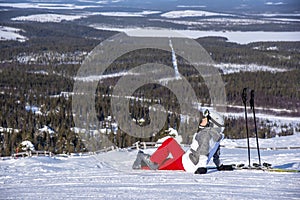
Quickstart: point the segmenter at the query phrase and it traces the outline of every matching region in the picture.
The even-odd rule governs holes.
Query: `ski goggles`
[[[206,109],[203,113],[204,118],[205,117],[208,117],[209,115],[210,114],[208,109]]]

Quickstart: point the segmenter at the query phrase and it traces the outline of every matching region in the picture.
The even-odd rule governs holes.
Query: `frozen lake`
[[[246,32],[238,31],[212,31],[190,30],[176,30],[162,29],[140,28],[121,28],[105,27],[93,25],[94,28],[104,30],[108,30],[121,32],[125,32],[128,36],[143,37],[183,37],[195,39],[201,37],[216,36],[229,38],[228,39],[229,42],[234,42],[242,44],[246,44],[254,42],[267,41],[300,41],[300,32],[276,32],[254,31],[244,31]]]

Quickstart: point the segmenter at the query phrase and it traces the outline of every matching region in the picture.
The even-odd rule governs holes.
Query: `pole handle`
[[[254,90],[251,90],[250,96],[251,94],[250,103],[250,108],[253,109],[254,109]]]

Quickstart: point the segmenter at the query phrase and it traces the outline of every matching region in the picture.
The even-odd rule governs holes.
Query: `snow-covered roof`
[[[28,150],[34,151],[35,149],[33,144],[31,144],[33,143],[27,140],[26,140],[22,142],[21,141],[22,150],[25,150],[23,151]]]

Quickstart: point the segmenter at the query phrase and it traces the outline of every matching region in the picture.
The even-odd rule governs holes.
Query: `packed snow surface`
[[[60,157],[38,157],[11,159],[7,158],[0,159],[0,199],[114,199],[182,199],[260,199],[278,199],[282,200],[299,199],[300,195],[299,187],[300,181],[300,173],[287,173],[239,170],[235,171],[219,171],[212,169],[205,175],[200,175],[179,171],[160,171],[132,170],[131,167],[138,151],[121,149],[95,155]],[[274,167],[286,169],[300,169],[300,149],[288,149],[284,150],[261,150],[262,161],[272,163]],[[247,149],[240,149],[223,147],[221,151],[222,160],[225,164],[240,163],[247,163]],[[276,145],[284,146],[297,145],[300,138],[299,134],[270,139],[259,139],[261,146]],[[246,140],[225,140],[224,143],[237,143],[246,147]],[[257,162],[257,150],[251,150],[251,162]],[[145,153],[151,153],[155,149],[146,149]],[[208,166],[214,166],[210,162]]]

